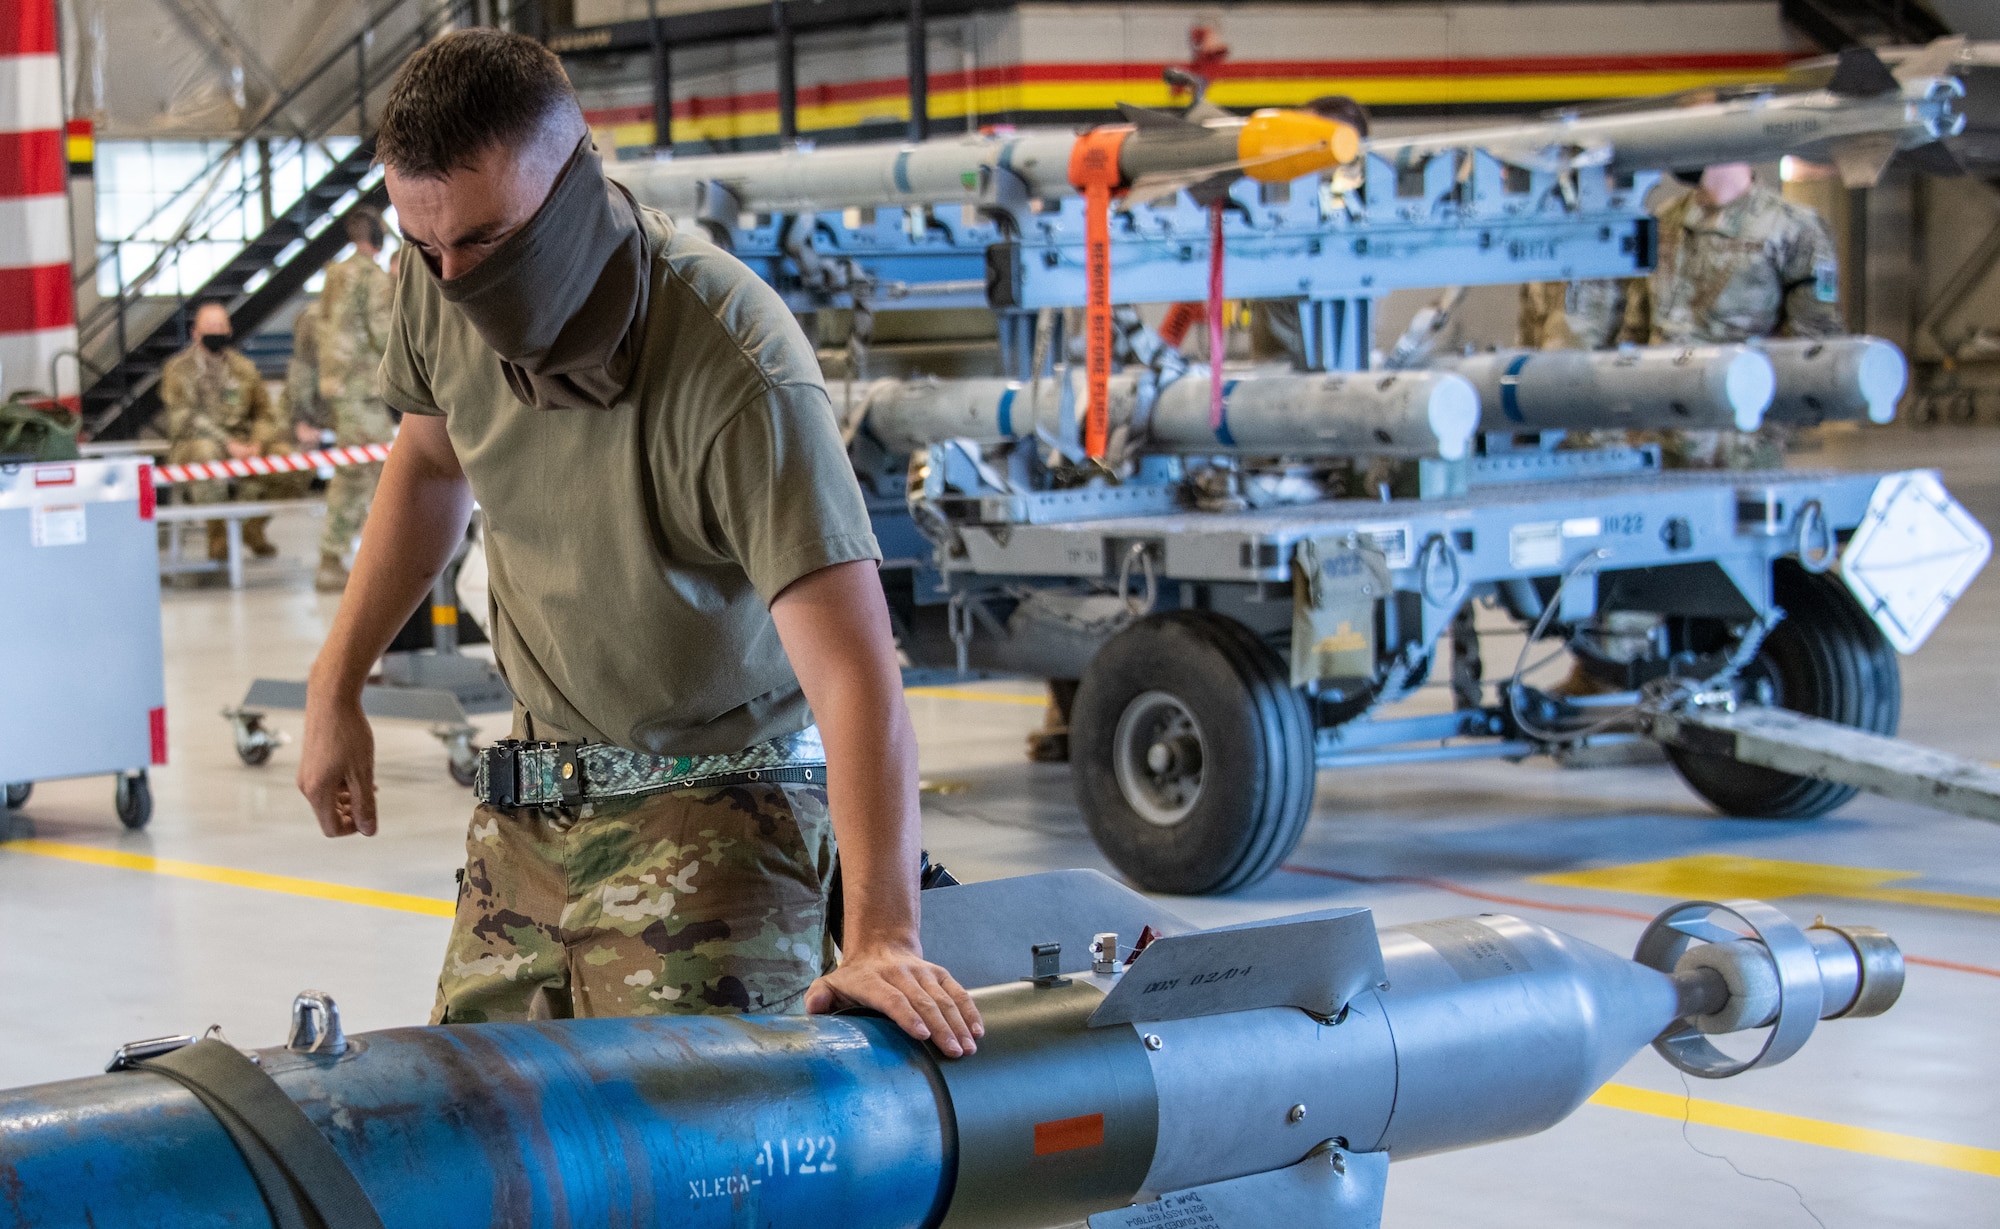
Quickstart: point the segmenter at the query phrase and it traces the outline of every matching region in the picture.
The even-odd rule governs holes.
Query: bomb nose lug
[[[286,1047],[293,1052],[322,1054],[336,1056],[346,1052],[347,1044],[336,1003],[330,995],[322,991],[304,990],[296,996],[292,1006],[291,1025]]]

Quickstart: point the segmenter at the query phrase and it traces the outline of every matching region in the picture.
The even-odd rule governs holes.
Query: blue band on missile
[[[1214,432],[1216,439],[1226,447],[1235,447],[1236,443],[1227,423],[1228,401],[1239,381],[1231,380],[1223,384],[1223,403],[1220,416]]]
[[[907,167],[912,151],[904,150],[899,152],[893,166],[893,181],[898,191],[907,193],[913,191],[907,172]]]
[[[1518,403],[1518,376],[1533,355],[1524,354],[1518,356],[1510,362],[1500,382],[1501,407],[1506,417],[1511,421],[1517,423],[1526,423]]]
[[[1001,394],[997,411],[997,422],[999,433],[1002,437],[1012,438],[1013,434],[1011,419],[1012,408],[1018,388],[1010,387]]]

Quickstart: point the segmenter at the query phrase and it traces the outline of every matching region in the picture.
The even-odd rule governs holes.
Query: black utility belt
[[[505,739],[481,750],[475,772],[474,790],[479,802],[496,807],[560,806],[682,789],[753,783],[824,784],[826,771],[824,752],[816,726],[764,742],[737,753],[699,756],[668,756],[643,753],[604,743],[548,742]]]

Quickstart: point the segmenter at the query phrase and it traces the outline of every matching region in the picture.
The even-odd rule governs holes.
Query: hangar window
[[[357,143],[353,138],[330,138],[321,142],[277,140],[239,144],[217,140],[102,140],[97,143],[95,164],[97,259],[94,280],[100,294],[109,298],[123,291],[152,296],[191,295],[295,202]]]

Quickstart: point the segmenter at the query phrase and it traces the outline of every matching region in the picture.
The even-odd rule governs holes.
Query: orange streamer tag
[[[1103,459],[1108,443],[1108,381],[1112,360],[1112,322],[1110,288],[1110,249],[1109,216],[1111,199],[1123,186],[1118,153],[1132,130],[1128,125],[1095,129],[1079,137],[1072,150],[1069,172],[1071,183],[1084,193],[1086,221],[1085,244],[1087,293],[1086,298],[1086,362],[1087,396],[1084,438],[1085,451],[1094,459]]]

